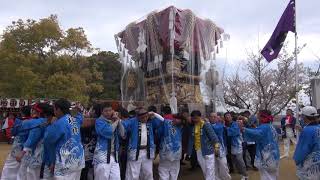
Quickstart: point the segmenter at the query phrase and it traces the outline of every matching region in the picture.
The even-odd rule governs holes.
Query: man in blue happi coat
[[[137,180],[139,179],[152,180],[153,178],[152,162],[155,156],[155,152],[154,133],[156,129],[160,127],[160,123],[163,121],[159,119],[160,118],[152,115],[155,113],[150,113],[143,108],[139,108],[137,111],[137,116],[127,120],[121,122],[121,126],[119,128],[123,129],[124,133],[120,133],[123,138],[128,138],[127,156],[128,162],[127,161],[126,178],[128,180]]]
[[[16,160],[16,156],[20,154],[23,148],[23,144],[26,140],[28,136],[27,131],[20,131],[23,121],[27,121],[31,119],[31,106],[24,106],[26,107],[22,107],[20,113],[21,113],[21,117],[20,118],[16,118],[14,125],[14,126],[11,131],[11,134],[14,136],[14,140],[12,145],[11,150],[7,158],[3,167],[1,178],[1,180],[16,180],[17,178],[17,172],[19,171],[21,163],[20,163]]]
[[[96,121],[95,126],[97,137],[97,142],[95,150],[93,159],[94,171],[94,176],[96,180],[120,180],[120,175],[119,158],[118,160],[119,154],[119,143],[120,143],[119,139],[118,126],[120,119],[117,114],[112,108],[110,104],[106,104],[102,106],[102,113],[100,117]]]
[[[197,155],[197,159],[202,171],[205,178],[207,180],[215,179],[215,155],[219,155],[220,145],[219,140],[212,127],[210,123],[203,120],[201,116],[201,112],[197,110],[194,110],[191,114],[192,121],[193,123],[191,127],[191,132],[189,140],[188,151],[188,153],[189,157],[192,153],[193,149],[195,149]]]
[[[219,156],[218,154],[215,158],[215,176],[217,180],[231,180],[231,176],[230,176],[227,162],[226,155],[227,151],[226,146],[226,134],[225,130],[226,130],[224,123],[221,118],[216,114],[218,113],[210,113],[209,118],[212,128],[213,126],[214,131],[218,137],[220,143]]]
[[[234,114],[234,117],[231,116],[231,113],[228,112],[224,114],[225,121],[227,128],[227,142],[229,145],[228,155],[229,155],[232,162],[242,176],[242,180],[247,180],[248,176],[243,158],[243,150],[242,146],[243,140],[239,125],[237,121],[238,117]]]
[[[44,136],[44,148],[48,154],[45,163],[45,165],[50,167],[50,168],[54,173],[54,179],[65,180],[76,180],[80,179],[81,171],[85,165],[84,154],[84,150],[81,142],[80,129],[81,123],[82,125],[83,118],[75,118],[71,116],[70,111],[71,106],[70,102],[64,99],[58,99],[54,104],[54,114],[57,119],[49,125],[46,129]]]
[[[305,125],[301,132],[294,154],[293,158],[295,161],[297,168],[297,176],[302,180],[318,180],[320,176],[320,134],[319,115],[315,107],[307,106],[302,109],[302,114],[304,121]]]
[[[158,167],[160,180],[177,180],[179,174],[180,166],[180,161],[182,154],[182,130],[181,119],[183,118],[177,115],[173,115],[170,119],[166,119],[162,122],[160,127],[158,128],[158,132],[160,143],[160,156],[159,169]]]
[[[279,173],[279,166],[280,156],[278,142],[278,136],[276,131],[272,124],[273,118],[270,111],[266,110],[260,110],[258,115],[260,124],[257,128],[251,129],[253,128],[242,127],[243,136],[250,141],[254,141],[256,144],[256,149],[255,166],[259,169],[260,173],[261,180],[277,180]]]

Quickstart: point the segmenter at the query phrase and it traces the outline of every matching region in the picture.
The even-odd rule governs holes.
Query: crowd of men
[[[133,180],[143,179],[152,180],[154,175],[153,168],[153,161],[159,157],[158,175],[161,180],[174,180],[178,179],[181,164],[185,164],[185,160],[190,161],[191,170],[199,165],[206,180],[218,179],[225,180],[231,179],[230,173],[237,171],[241,175],[243,180],[248,179],[247,169],[251,168],[259,171],[263,180],[278,180],[279,172],[280,157],[278,141],[279,134],[273,125],[273,117],[271,112],[267,110],[260,110],[255,117],[248,111],[244,111],[239,114],[232,112],[227,112],[223,114],[211,113],[207,118],[198,110],[190,111],[184,110],[177,114],[172,114],[169,106],[164,107],[158,115],[157,107],[151,106],[147,110],[141,107],[129,112],[122,108],[114,110],[110,104],[96,105],[91,112],[91,118],[84,117],[80,107],[71,108],[70,102],[64,99],[59,99],[51,106],[47,104],[36,104],[31,107],[26,106],[21,109],[21,116],[15,120],[11,133],[15,136],[11,151],[6,160],[2,173],[1,180],[13,180],[62,179],[68,180],[91,179],[102,180],[107,179],[116,180],[120,179]],[[285,138],[285,153],[281,158],[288,158],[290,141],[295,142],[296,130],[300,133],[293,158],[297,166],[297,176],[301,179],[320,179],[320,135],[319,114],[313,106],[307,106],[302,109],[301,120],[296,120],[291,110],[287,110],[287,115],[281,120],[282,134]]]

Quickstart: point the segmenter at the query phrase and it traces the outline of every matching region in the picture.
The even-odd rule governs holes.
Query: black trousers
[[[122,152],[121,153],[119,161],[120,172],[121,180],[125,180],[126,169],[127,161],[127,152],[124,151]]]
[[[89,165],[89,163],[86,163],[85,168],[82,169],[81,172],[80,180],[87,180],[88,178],[90,168],[91,169],[93,169],[93,167],[91,163],[92,163],[91,161]],[[94,174],[90,174],[93,175],[94,177]]]
[[[247,154],[247,150],[249,152],[250,160],[251,160],[250,164],[253,168],[254,167],[254,163],[256,152],[256,144],[247,144],[245,141],[243,144],[243,157],[246,167],[248,167],[248,163],[246,158]]]
[[[234,171],[234,169],[232,161],[232,157],[231,152],[228,152],[227,157],[226,155],[227,161],[227,162],[230,173],[233,173]]]
[[[192,169],[196,168],[198,165],[197,157],[197,153],[196,153],[195,149],[193,149],[192,154],[190,158],[190,164]]]

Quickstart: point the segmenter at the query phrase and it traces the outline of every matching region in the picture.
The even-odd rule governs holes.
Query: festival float
[[[209,19],[203,19],[198,17],[189,9],[184,10],[171,6],[163,10],[152,12],[140,20],[131,23],[126,26],[124,30],[116,34],[115,38],[122,65],[121,90],[122,102],[131,102],[123,105],[125,108],[135,102],[145,102],[144,106],[153,105],[161,106],[159,105],[169,104],[175,113],[179,107],[186,106],[190,108],[204,105],[205,86],[210,86],[210,82],[206,82],[207,62],[215,60],[215,57],[222,45],[222,35],[225,31]]]

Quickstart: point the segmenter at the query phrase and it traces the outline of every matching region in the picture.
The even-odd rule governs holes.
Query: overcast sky
[[[93,46],[105,50],[116,51],[114,39],[114,34],[120,31],[129,23],[136,20],[157,9],[162,9],[168,6],[172,5],[182,9],[190,9],[197,15],[203,18],[208,18],[214,21],[219,26],[225,29],[225,32],[231,35],[231,39],[228,43],[228,63],[233,64],[245,59],[246,57],[246,51],[251,49],[255,50],[258,46],[263,47],[273,31],[289,0],[188,0],[2,0],[0,8],[0,29],[1,31],[14,20],[31,18],[36,20],[57,13],[61,26],[65,29],[72,27],[83,27],[87,35]],[[307,43],[307,48],[299,55],[299,61],[311,63],[316,63],[314,54],[320,56],[320,0],[297,0],[297,27],[299,35],[299,44]],[[294,36],[288,36],[292,49],[294,44]],[[225,50],[224,52],[219,59],[225,59]]]

